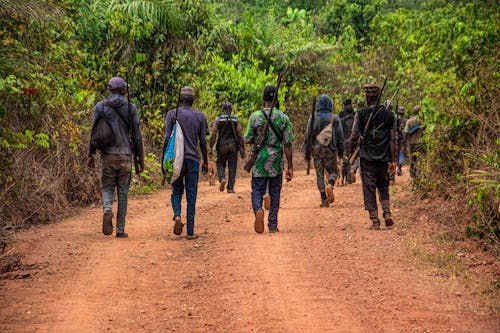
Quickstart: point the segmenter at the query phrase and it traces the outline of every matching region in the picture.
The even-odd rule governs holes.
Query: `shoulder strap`
[[[283,140],[283,136],[277,130],[274,126],[274,125],[271,118],[269,121],[269,123],[270,127],[273,132],[280,142],[284,141]],[[262,110],[262,112],[264,115],[267,121],[268,116],[266,115],[265,110]],[[269,118],[270,117],[272,116],[272,110],[270,110]]]

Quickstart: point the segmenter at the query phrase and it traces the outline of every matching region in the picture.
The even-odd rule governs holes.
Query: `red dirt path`
[[[130,200],[127,226],[128,240],[101,235],[101,208],[88,209],[78,216],[54,224],[38,227],[18,234],[14,249],[32,277],[0,280],[0,332],[458,332],[500,332],[500,318],[482,300],[460,285],[420,267],[407,247],[407,226],[411,227],[411,221],[404,220],[407,207],[395,204],[393,208],[397,227],[388,231],[371,231],[362,203],[360,183],[335,189],[335,203],[329,208],[320,208],[314,175],[306,176],[299,170],[293,181],[283,186],[280,214],[280,234],[255,234],[250,204],[250,177],[238,177],[234,194],[222,193],[205,182],[200,183],[195,230],[201,237],[193,241],[172,235],[170,192],[163,190],[151,196]],[[404,176],[392,190],[394,201],[406,193],[402,185],[407,180]]]

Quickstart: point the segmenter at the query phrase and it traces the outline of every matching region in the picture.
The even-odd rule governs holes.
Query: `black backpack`
[[[114,144],[115,140],[115,136],[109,120],[104,115],[98,119],[96,124],[93,129],[91,136],[91,143],[92,147],[96,148],[102,152],[108,147]],[[103,110],[105,105],[102,105]]]

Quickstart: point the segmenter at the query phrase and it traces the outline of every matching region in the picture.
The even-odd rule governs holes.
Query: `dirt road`
[[[250,178],[238,178],[234,194],[222,193],[205,182],[200,183],[195,232],[202,236],[194,241],[172,235],[170,192],[165,190],[153,195],[130,201],[127,226],[128,240],[101,235],[101,208],[88,209],[76,217],[19,233],[12,253],[22,256],[22,270],[17,279],[0,279],[0,332],[326,332],[498,332],[500,320],[463,287],[420,267],[406,246],[406,234],[413,222],[408,221],[404,206],[398,203],[398,197],[405,194],[401,178],[392,190],[397,227],[389,231],[371,231],[362,204],[360,183],[336,189],[335,203],[329,208],[319,208],[319,198],[313,175],[307,177],[299,170],[292,182],[284,184],[278,234],[254,234],[250,201]]]

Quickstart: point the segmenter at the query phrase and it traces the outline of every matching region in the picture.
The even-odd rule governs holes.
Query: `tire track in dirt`
[[[485,313],[478,300],[465,290],[452,288],[445,279],[417,267],[404,244],[405,230],[399,222],[396,230],[376,232],[368,230],[368,221],[362,207],[360,184],[336,189],[336,200],[332,207],[320,209],[313,175],[306,177],[300,174],[290,183],[284,184],[280,220],[280,233],[258,235],[253,232],[253,216],[251,212],[249,177],[237,179],[236,194],[221,193],[204,182],[200,183],[195,231],[202,236],[192,242],[172,235],[171,210],[168,190],[130,201],[127,228],[129,239],[108,238],[100,234],[100,208],[88,209],[80,215],[55,224],[34,228],[18,235],[15,251],[24,255],[23,263],[43,264],[30,280],[0,280],[0,331],[5,332],[347,332],[495,332],[500,320],[492,314],[476,315],[478,309]],[[396,204],[394,211],[396,218],[403,215],[405,208]],[[394,190],[397,196],[405,193],[399,182]]]

